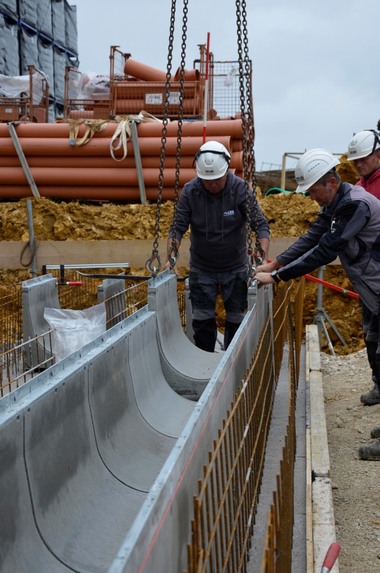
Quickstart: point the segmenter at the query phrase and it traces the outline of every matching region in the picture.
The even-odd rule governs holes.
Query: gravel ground
[[[342,547],[339,559],[339,573],[380,573],[380,513],[379,492],[380,462],[359,460],[357,451],[359,446],[372,441],[370,437],[371,428],[380,424],[380,405],[364,406],[360,403],[360,395],[372,387],[371,377],[365,350],[342,357],[321,353],[321,358],[330,459],[337,541]]]

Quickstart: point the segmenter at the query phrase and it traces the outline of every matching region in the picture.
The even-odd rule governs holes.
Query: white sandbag
[[[104,302],[83,310],[60,309],[54,308],[45,308],[44,313],[44,318],[47,322],[53,331],[52,336],[52,341],[53,353],[58,361],[78,350],[97,337],[106,331],[106,310]]]

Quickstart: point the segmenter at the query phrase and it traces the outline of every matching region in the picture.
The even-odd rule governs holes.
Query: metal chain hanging
[[[164,166],[166,151],[167,134],[168,116],[170,96],[171,77],[174,39],[175,18],[176,8],[176,0],[172,0],[171,8],[170,25],[168,48],[167,70],[166,74],[165,91],[165,100],[163,114],[163,124],[161,140],[159,173],[158,186],[158,191],[156,209],[155,231],[152,251],[152,255],[147,261],[145,267],[154,277],[161,269],[161,262],[159,254],[160,212],[161,210],[164,172]]]
[[[247,250],[250,262],[249,265],[249,273],[251,278],[255,276],[256,262],[261,262],[264,255],[258,236],[258,206],[256,198],[256,186],[257,188],[254,143],[254,124],[253,109],[251,87],[251,63],[249,58],[246,0],[236,0],[236,16],[239,72],[240,102],[242,126],[243,156],[243,165],[244,179],[246,194],[246,202],[247,218],[246,222],[247,236]],[[253,220],[256,234],[255,249],[252,246],[251,220]],[[251,203],[249,197],[249,187],[251,181],[253,197],[253,214],[251,211]]]
[[[173,52],[175,20],[176,6],[176,0],[172,0],[168,52],[168,56],[165,89],[165,101],[163,113],[163,126],[161,140],[157,203],[156,208],[155,232],[152,253],[152,255],[146,263],[146,268],[154,277],[162,269],[158,248],[159,244],[160,224],[160,216],[162,201],[164,170],[164,165],[166,153],[167,132],[170,98],[171,77]],[[178,123],[175,172],[174,195],[174,215],[173,224],[175,228],[176,211],[179,195],[179,188],[180,166],[182,135],[183,113],[184,85],[185,60],[186,54],[188,0],[184,0],[183,15],[180,74],[179,106],[178,113]],[[171,258],[169,262],[171,268],[175,265],[177,254],[177,249],[175,241],[173,239],[175,257]]]
[[[188,2],[188,0],[184,0],[183,8],[182,29],[181,55],[180,70],[180,86],[179,99],[178,122],[176,154],[175,176],[174,193],[174,199],[173,228],[175,231],[176,227],[177,207],[179,196],[179,185],[180,171],[181,149],[182,137],[183,115],[184,86],[185,78],[185,65],[187,41]],[[174,235],[171,242],[171,253],[169,257],[169,264],[171,270],[177,262],[178,252],[177,244]]]

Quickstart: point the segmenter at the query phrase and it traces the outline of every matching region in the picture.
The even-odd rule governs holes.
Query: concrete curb
[[[332,492],[330,476],[330,465],[324,403],[323,384],[320,357],[320,349],[318,335],[318,329],[316,325],[307,325],[306,330],[306,389],[308,397],[307,402],[307,458],[307,498],[306,502],[308,531],[307,540],[307,573],[320,573],[323,561],[330,544],[336,541],[335,523]],[[332,570],[335,573],[339,573],[339,564],[337,560]]]

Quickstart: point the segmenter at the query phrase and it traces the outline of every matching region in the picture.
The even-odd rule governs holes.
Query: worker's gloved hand
[[[262,273],[269,273],[273,271],[277,268],[277,261],[272,261],[270,262],[266,262],[257,266],[256,271],[256,276],[258,272]]]
[[[257,272],[255,276],[255,280],[256,279],[258,283],[258,287],[259,287],[265,284],[275,284],[275,279],[271,276],[270,272]]]

